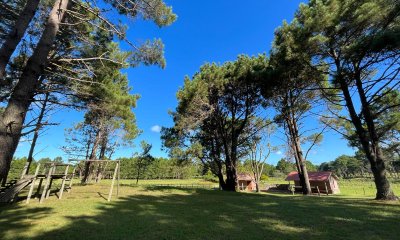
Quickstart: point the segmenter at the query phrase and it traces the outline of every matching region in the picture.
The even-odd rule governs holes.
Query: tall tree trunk
[[[236,191],[238,186],[237,181],[237,175],[235,162],[236,152],[234,145],[233,138],[231,138],[231,140],[230,144],[228,144],[227,139],[223,139],[224,150],[225,152],[225,160],[226,174],[225,189],[223,190],[230,191]],[[231,145],[230,147],[228,146]]]
[[[43,72],[48,62],[48,56],[51,50],[57,34],[60,28],[60,24],[63,20],[65,16],[65,11],[70,4],[70,0],[57,0],[49,15],[46,26],[40,39],[32,55],[29,59],[17,84],[10,98],[7,106],[0,119],[0,180],[4,182],[9,171],[9,167],[21,136],[22,129],[26,114],[32,101],[35,93],[39,86],[39,77]]]
[[[225,160],[226,170],[226,174],[225,189],[223,190],[230,191],[236,191],[237,183],[237,178],[236,169],[233,165],[233,163],[231,160],[230,155],[228,158],[227,156]]]
[[[28,158],[22,174],[22,176],[23,176],[29,173],[29,171],[31,164],[33,160],[33,155],[37,140],[39,136],[39,131],[41,130],[42,126],[42,121],[45,114],[47,105],[49,98],[50,93],[48,92],[47,92],[43,101],[39,115],[37,121],[32,141],[29,152]]]
[[[100,142],[101,136],[101,130],[99,130],[96,134],[95,139],[93,142],[91,153],[88,160],[95,160],[98,147]],[[91,172],[90,170],[92,163],[93,162],[87,161],[85,163],[84,175],[81,181],[82,184],[87,184],[91,176]]]
[[[297,154],[294,152],[296,152],[296,148],[295,145],[291,139],[291,136],[289,136],[290,146],[293,151],[293,153],[295,160],[295,164],[298,174],[301,186],[302,186],[302,192],[304,192],[306,188],[305,187],[306,185],[304,175],[302,173],[302,169],[300,165],[300,161]]]
[[[226,190],[226,184],[224,180],[224,175],[223,177],[222,171],[218,173],[217,176],[219,181],[219,185],[222,190]]]
[[[102,138],[101,143],[99,156],[99,160],[103,160],[105,159],[105,155],[107,147],[107,135],[106,132]],[[99,182],[101,180],[102,176],[103,168],[104,168],[103,163],[99,162],[96,174],[96,182]]]
[[[9,62],[12,55],[25,33],[32,19],[36,12],[40,0],[27,0],[26,4],[24,8],[19,15],[19,17],[16,22],[15,25],[10,32],[6,37],[4,42],[0,50],[0,83],[3,83],[3,79],[5,76],[5,71],[6,67]]]
[[[374,182],[377,190],[376,197],[377,200],[393,200],[397,199],[392,190],[386,175],[386,170],[382,151],[380,147],[371,112],[370,113],[369,105],[362,87],[361,79],[356,79],[356,84],[362,105],[362,111],[368,130],[368,132],[363,126],[362,122],[355,109],[350,93],[348,84],[344,78],[339,75],[339,82],[351,120],[356,130],[359,141],[366,156],[369,161],[374,178]],[[340,67],[340,65],[337,61],[336,65]]]
[[[140,162],[137,170],[136,179],[136,184],[137,186],[140,177],[140,173],[141,167]]]
[[[299,175],[300,181],[302,184],[303,194],[308,195],[312,193],[311,186],[309,180],[308,173],[305,160],[303,156],[303,154],[300,143],[299,134],[295,118],[291,116],[288,117],[287,122],[290,138],[291,143],[294,148],[294,152],[296,161],[297,168],[300,169]]]
[[[362,112],[367,126],[369,139],[365,135],[364,133],[363,138],[364,142],[367,139],[370,141],[370,147],[364,150],[368,152],[367,157],[369,159],[374,177],[374,181],[376,186],[377,191],[376,195],[376,199],[383,200],[391,200],[398,199],[394,194],[390,186],[390,183],[387,177],[384,156],[379,143],[379,138],[376,129],[372,112],[371,111],[369,102],[367,100],[365,92],[363,88],[361,79],[359,74],[356,74],[356,84],[362,106]],[[366,146],[368,144],[363,144]]]
[[[259,162],[261,161],[261,152],[260,155],[260,160],[257,157],[257,150],[252,150],[251,157],[250,155],[251,166],[253,174],[254,180],[256,187],[256,192],[259,193],[260,191],[260,182],[261,176],[263,172],[264,164],[263,162]],[[257,149],[257,145],[256,147],[253,149]]]

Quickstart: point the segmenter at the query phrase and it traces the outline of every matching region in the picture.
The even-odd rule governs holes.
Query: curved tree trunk
[[[39,136],[39,131],[41,130],[42,126],[42,121],[45,114],[47,105],[49,98],[50,93],[48,91],[45,95],[45,98],[42,104],[42,105],[37,121],[35,128],[34,133],[32,140],[31,146],[29,151],[28,158],[21,177],[29,173],[29,171],[31,164],[33,160],[34,148],[35,150],[36,143]]]
[[[299,174],[299,178],[302,186],[303,194],[308,195],[312,193],[311,186],[309,180],[308,173],[305,160],[303,156],[303,154],[300,143],[300,139],[296,122],[294,118],[290,117],[286,119],[286,123],[288,127],[290,138],[291,144],[295,155],[296,165]]]
[[[93,144],[89,158],[89,160],[95,160],[98,147],[99,147],[101,136],[101,130],[97,131]],[[92,162],[88,161],[85,162],[84,175],[81,181],[81,184],[84,184],[88,183],[92,176],[91,173],[91,166],[93,165]]]
[[[217,176],[219,181],[219,185],[221,189],[222,190],[226,190],[226,185],[224,179],[224,177],[222,173],[221,173],[217,174]]]
[[[6,37],[4,42],[0,50],[0,82],[3,83],[3,79],[5,76],[5,71],[6,67],[9,62],[12,55],[25,33],[32,19],[36,12],[40,0],[28,0],[24,8],[21,12],[13,28],[10,32]]]
[[[0,179],[4,182],[9,170],[9,167],[21,136],[24,121],[29,107],[33,100],[34,95],[39,87],[39,78],[42,74],[48,62],[48,56],[51,50],[57,34],[59,32],[60,24],[63,20],[65,15],[65,11],[70,4],[70,0],[57,0],[49,15],[46,26],[40,39],[32,55],[29,59],[17,84],[10,98],[7,106],[0,119]]]
[[[376,197],[377,200],[394,200],[398,199],[394,194],[391,188],[390,183],[386,175],[386,169],[383,154],[379,143],[379,139],[376,132],[374,120],[371,113],[369,104],[366,99],[365,93],[362,87],[361,78],[356,78],[356,84],[362,105],[362,113],[366,122],[368,131],[365,129],[359,116],[356,112],[350,93],[348,84],[344,78],[340,77],[339,80],[340,85],[351,120],[356,130],[359,141],[366,156],[369,161],[374,178],[374,182],[377,190]],[[338,62],[336,66],[340,66]]]
[[[105,160],[105,152],[106,154],[108,140],[107,133],[104,133],[104,136],[102,137],[99,156],[99,160]],[[105,167],[104,165],[106,164],[102,163],[99,163],[98,166],[96,173],[96,182],[100,182],[100,181],[102,178],[102,173]]]

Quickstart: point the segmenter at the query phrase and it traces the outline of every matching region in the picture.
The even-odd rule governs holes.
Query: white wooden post
[[[62,197],[65,185],[65,182],[67,177],[69,166],[68,164],[66,167],[62,181],[61,189],[60,190],[59,195],[59,199],[63,198]]]
[[[48,190],[51,177],[54,163],[52,163],[50,167],[49,168],[49,169],[48,173],[46,177],[46,181],[41,197],[39,202],[42,203],[44,200],[47,194],[47,192]]]
[[[68,194],[72,189],[73,179],[74,179],[75,173],[77,167],[75,166],[72,173],[70,180],[69,186],[67,192],[68,190]]]
[[[34,187],[35,181],[38,174],[39,173],[40,163],[38,163],[37,168],[36,168],[34,177],[32,181],[31,185],[27,198],[26,203],[28,204],[30,200]]]
[[[119,162],[117,162],[116,165],[114,172],[112,181],[108,197],[107,201],[110,202],[111,200],[113,190],[113,186],[114,186],[115,179],[117,175],[119,164]]]

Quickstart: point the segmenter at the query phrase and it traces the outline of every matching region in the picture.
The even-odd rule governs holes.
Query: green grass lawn
[[[400,206],[398,202],[379,202],[371,200],[372,191],[368,190],[366,194],[357,195],[351,191],[351,184],[343,182],[341,195],[320,197],[314,196],[306,197],[298,195],[280,194],[231,193],[214,190],[196,189],[181,189],[170,187],[150,187],[145,181],[139,182],[140,186],[132,186],[129,181],[122,181],[119,198],[109,203],[105,200],[108,192],[108,182],[104,180],[101,184],[84,186],[74,186],[71,193],[65,193],[63,200],[58,200],[54,194],[41,205],[34,198],[28,206],[23,202],[0,207],[0,239],[148,239],[326,239],[399,239]],[[369,182],[356,182],[356,186],[368,187]],[[210,184],[196,179],[192,184]],[[394,184],[396,191],[400,194],[399,184]],[[183,184],[191,184],[187,180]],[[172,180],[169,184],[177,183]]]

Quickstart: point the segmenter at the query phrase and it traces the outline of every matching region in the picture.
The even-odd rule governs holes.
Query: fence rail
[[[165,187],[176,188],[195,189],[219,189],[219,185],[211,184],[140,184],[137,186],[154,187]],[[136,184],[130,184],[128,185],[135,186],[136,186]]]

